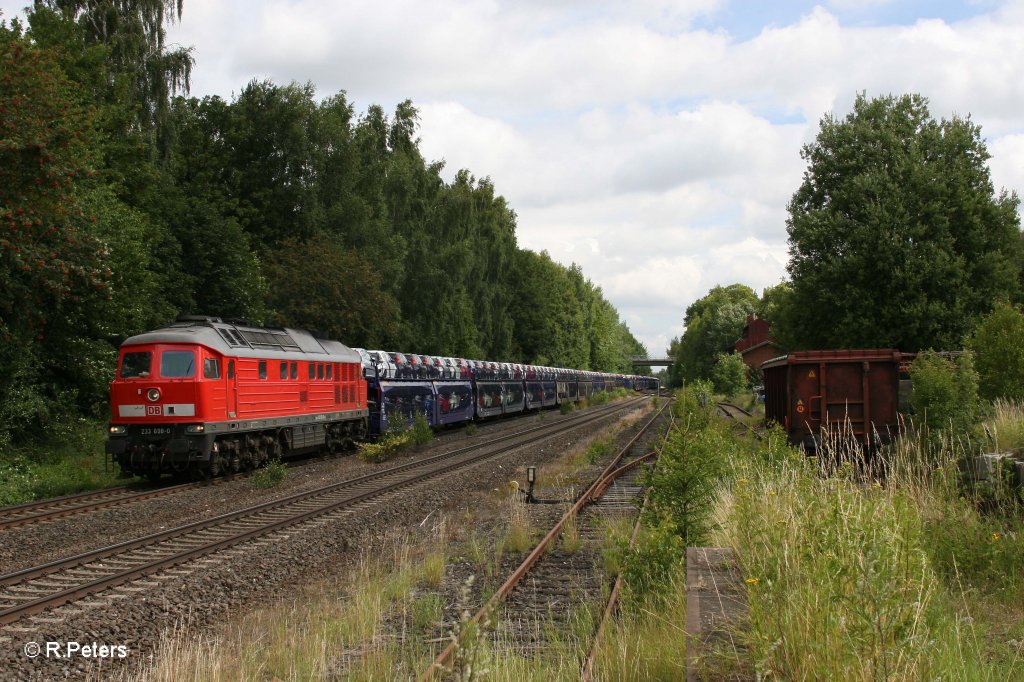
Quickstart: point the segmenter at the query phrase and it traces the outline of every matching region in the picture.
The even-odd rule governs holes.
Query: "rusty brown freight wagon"
[[[795,352],[764,362],[762,366],[765,390],[765,423],[777,423],[785,429],[791,444],[804,447],[809,453],[818,452],[823,441],[855,441],[869,451],[890,442],[899,429],[899,369],[903,355],[895,349],[869,349],[865,350],[828,350]]]

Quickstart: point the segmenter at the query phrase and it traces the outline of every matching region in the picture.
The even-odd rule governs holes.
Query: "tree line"
[[[417,109],[407,100],[389,114],[375,104],[360,113],[343,92],[321,99],[312,84],[251,81],[234,99],[186,97],[194,62],[190,49],[166,47],[164,25],[181,17],[182,0],[44,0],[28,10],[26,26],[16,20],[0,25],[0,386],[0,445],[28,441],[72,417],[102,416],[119,342],[187,312],[313,329],[352,346],[394,348],[432,354],[497,359],[607,371],[631,371],[629,358],[647,353],[600,290],[576,265],[568,267],[516,245],[516,214],[490,181],[461,169],[450,182],[442,178],[443,162],[427,161],[419,150]]]
[[[825,115],[816,138],[800,152],[808,167],[788,206],[789,278],[759,296],[743,284],[717,287],[685,310],[685,334],[673,340],[670,352],[676,363],[669,376],[675,382],[711,377],[720,362],[736,363],[726,356],[741,334],[747,314],[754,313],[770,322],[777,344],[785,350],[894,347],[907,352],[962,349],[994,309],[1017,306],[1024,302],[1024,249],[1017,194],[994,188],[987,163],[989,155],[979,126],[968,117],[933,118],[925,98],[916,94],[870,98],[861,93],[847,116]]]

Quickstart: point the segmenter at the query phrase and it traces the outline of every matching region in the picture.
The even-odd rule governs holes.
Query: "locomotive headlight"
[[[204,424],[190,424],[192,425],[187,425],[185,430],[187,434],[200,434],[204,433],[205,429]]]
[[[108,431],[110,435],[124,435],[127,431],[127,427],[124,425],[109,425]]]
[[[155,402],[159,400],[161,396],[160,390],[157,388],[151,388],[147,391],[146,398],[151,402]]]

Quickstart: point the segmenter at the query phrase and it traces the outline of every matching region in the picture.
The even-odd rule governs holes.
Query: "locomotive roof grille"
[[[270,347],[293,350],[300,350],[300,346],[296,343],[288,333],[282,331],[258,330],[242,329],[235,332],[240,333],[242,338],[254,347]]]
[[[232,347],[246,347],[250,346],[232,329],[228,328],[220,328],[216,328],[219,335]]]

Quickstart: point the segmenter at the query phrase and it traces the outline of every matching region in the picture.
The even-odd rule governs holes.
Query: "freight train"
[[[145,476],[155,480],[166,473],[202,478],[253,469],[269,461],[321,450],[340,452],[358,441],[409,426],[419,413],[434,427],[498,417],[581,400],[598,391],[620,387],[638,390],[658,388],[657,378],[352,348],[300,329],[260,327],[214,317],[184,316],[168,326],[129,338],[120,347],[117,372],[110,391],[111,416],[105,448],[126,476]]]
[[[786,431],[790,443],[813,455],[826,451],[842,451],[855,447],[865,452],[872,452],[892,441],[902,428],[901,397],[905,389],[901,374],[912,355],[893,349],[857,349],[853,350],[820,350],[795,352],[764,362],[761,367],[764,376],[766,424],[776,423]]]

